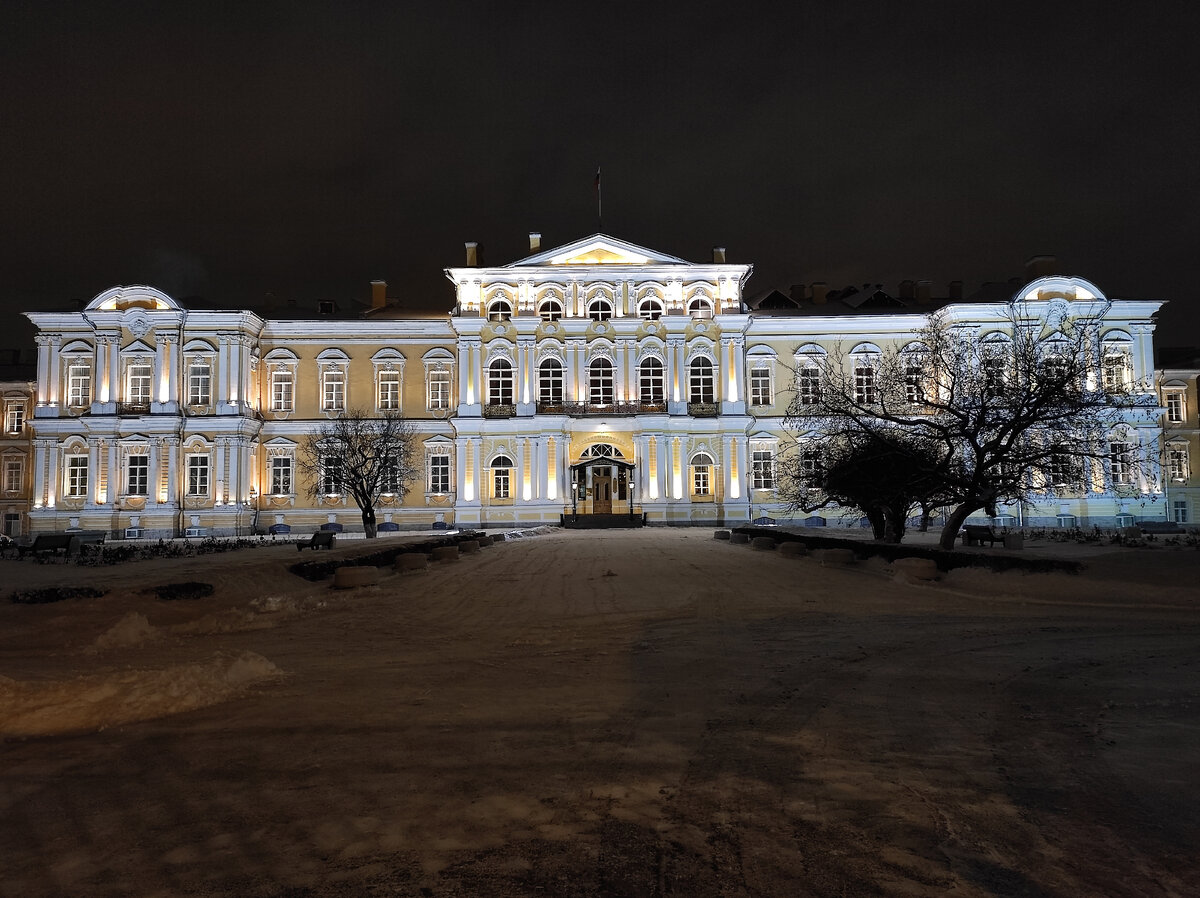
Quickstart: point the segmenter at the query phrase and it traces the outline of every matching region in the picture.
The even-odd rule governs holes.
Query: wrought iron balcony
[[[714,402],[687,402],[687,412],[689,416],[696,417],[717,417],[719,414],[719,406]]]
[[[126,402],[118,403],[117,408],[117,414],[123,416],[132,416],[149,414],[150,410],[150,403],[148,402]]]
[[[516,413],[516,408],[515,404],[488,404],[483,406],[483,417],[488,418],[508,418],[515,417]]]
[[[658,403],[634,401],[604,403],[582,402],[547,403],[537,403],[537,412],[545,414],[564,414],[574,417],[601,416],[628,416],[640,414],[663,413],[667,410],[665,402]]]

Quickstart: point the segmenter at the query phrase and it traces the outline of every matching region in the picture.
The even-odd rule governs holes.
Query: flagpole
[[[602,230],[602,200],[601,177],[601,168],[598,164],[595,177],[595,187],[597,199],[598,225],[600,225],[599,229]]]

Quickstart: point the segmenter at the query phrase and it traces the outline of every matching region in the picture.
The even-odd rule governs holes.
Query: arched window
[[[652,294],[643,298],[638,305],[638,316],[643,319],[650,320],[657,320],[662,317],[664,310],[663,301],[656,295]]]
[[[488,405],[510,405],[514,403],[513,380],[513,372],[511,363],[505,359],[495,359],[488,368]]]
[[[492,498],[499,499],[511,499],[511,483],[513,463],[509,456],[499,455],[494,458],[491,464],[492,480]]]
[[[487,320],[495,322],[511,320],[512,314],[512,307],[510,302],[505,298],[498,298],[491,301],[488,306],[487,315]]]
[[[1121,333],[1105,335],[1102,352],[1102,383],[1105,391],[1113,393],[1122,393],[1128,391],[1133,381],[1132,350],[1132,342]]]
[[[715,403],[714,380],[714,370],[712,361],[705,357],[698,357],[692,361],[689,367],[689,402],[696,403]]]
[[[589,403],[596,405],[609,405],[615,401],[614,376],[612,363],[603,357],[591,362],[588,371]]]
[[[549,358],[541,362],[538,369],[538,403],[544,405],[562,405],[564,397],[563,367],[557,359]]]
[[[665,400],[665,383],[663,363],[658,358],[651,357],[642,360],[639,366],[639,401],[644,404],[663,404]]]
[[[696,496],[711,496],[713,492],[713,460],[707,453],[698,453],[691,459],[692,477],[692,493]]]
[[[538,307],[538,315],[543,321],[552,322],[560,320],[563,316],[563,304],[557,297],[550,297],[542,300]]]
[[[691,317],[699,319],[711,319],[713,316],[713,304],[707,297],[701,296],[697,296],[688,303],[688,312]]]
[[[605,295],[597,295],[588,301],[586,310],[589,318],[594,321],[609,321],[613,316],[613,302]]]

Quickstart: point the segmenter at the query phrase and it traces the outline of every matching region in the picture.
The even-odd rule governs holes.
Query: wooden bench
[[[335,543],[336,533],[328,530],[314,532],[308,543],[298,542],[297,545],[298,551],[302,551],[306,548],[317,549],[332,549]]]
[[[65,533],[44,533],[36,536],[32,544],[19,548],[19,557],[23,559],[27,553],[37,558],[46,555],[56,555],[61,551],[64,559],[70,555],[73,549],[77,549],[78,543],[76,535]]]
[[[964,526],[964,535],[967,546],[972,546],[977,544],[981,547],[985,539],[991,547],[997,542],[1003,542],[1003,536],[995,533],[991,526],[981,525],[972,525],[968,524]]]

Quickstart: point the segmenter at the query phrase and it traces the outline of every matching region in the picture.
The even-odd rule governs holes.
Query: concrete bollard
[[[776,548],[776,542],[774,538],[770,537],[755,537],[751,543],[752,549],[759,550],[774,551]]]
[[[402,572],[418,570],[425,570],[428,563],[428,558],[425,554],[417,552],[403,554],[396,557],[393,569],[397,572]]]
[[[458,546],[443,546],[434,548],[430,556],[434,562],[448,562],[457,561],[460,555]]]
[[[807,546],[803,543],[796,541],[787,541],[780,544],[779,551],[781,555],[796,557],[803,557],[809,554]]]
[[[909,578],[919,580],[937,580],[938,573],[936,562],[930,559],[915,557],[904,557],[896,559],[893,563],[894,578]]]
[[[480,548],[480,543],[478,539],[461,541],[458,545],[459,550],[461,554],[473,554],[479,552]]]
[[[721,540],[729,540],[730,538],[731,531],[727,529],[719,529],[714,532],[714,539]]]
[[[853,551],[847,548],[830,548],[819,551],[816,556],[820,562],[822,566],[839,566],[850,565],[855,562],[855,557]]]
[[[478,541],[480,548],[488,547],[492,545],[494,541],[492,536],[486,535],[478,537]]]
[[[733,544],[749,544],[749,537],[746,533],[734,531],[732,531],[730,535],[730,542]]]
[[[369,566],[344,566],[336,569],[334,576],[334,589],[345,589],[376,584],[379,579],[379,572],[377,568]]]

